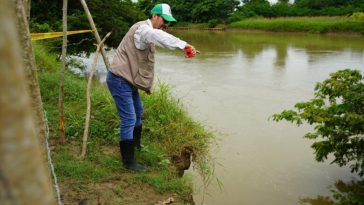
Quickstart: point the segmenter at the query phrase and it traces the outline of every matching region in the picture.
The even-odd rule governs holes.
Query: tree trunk
[[[92,64],[88,81],[87,85],[86,98],[87,102],[86,115],[84,132],[83,137],[83,143],[80,157],[81,157],[82,160],[85,156],[87,148],[87,142],[89,130],[90,117],[91,109],[91,88],[93,75],[96,69],[96,67],[98,56],[100,52],[100,50],[104,42],[111,34],[111,32],[109,32],[97,46],[96,52],[95,53],[94,60]]]
[[[30,16],[31,6],[31,0],[23,0],[23,5],[25,13],[26,18],[29,25]]]
[[[66,65],[67,45],[67,8],[68,0],[63,0],[63,34],[62,55],[62,63],[60,71],[60,80],[59,101],[59,132],[61,143],[64,144],[66,140],[65,137],[64,115],[64,74]]]
[[[27,80],[25,76],[23,63],[20,51],[19,41],[15,26],[15,6],[14,1],[3,1],[0,10],[0,34],[1,38],[0,49],[0,131],[0,200],[2,205],[50,205],[55,203],[52,187],[48,175],[47,170],[43,162],[40,146],[38,142],[36,129],[33,128],[39,126],[34,121],[30,98],[28,85],[26,84]]]
[[[36,67],[35,63],[35,59],[33,53],[31,39],[29,31],[28,23],[27,23],[23,6],[22,1],[12,0],[14,4],[15,8],[16,20],[17,29],[21,47],[18,51],[21,51],[23,62],[24,67],[24,71],[23,71],[26,75],[26,81],[28,88],[28,93],[30,93],[33,115],[35,116],[36,132],[38,137],[38,141],[44,144],[46,134],[45,129],[45,124],[43,108],[41,96],[39,86]]]
[[[93,33],[96,39],[97,43],[97,44],[101,44],[101,39],[97,30],[94,22],[92,17],[85,0],[81,0],[81,3],[84,9],[90,25],[93,31]],[[101,53],[103,57],[104,62],[107,69],[108,71],[110,67],[110,64],[102,45],[100,49]]]

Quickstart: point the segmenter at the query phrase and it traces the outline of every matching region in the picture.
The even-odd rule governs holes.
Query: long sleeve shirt
[[[160,29],[154,29],[150,20],[149,19],[147,20],[148,24],[144,24],[140,26],[139,27],[136,31],[134,35],[134,43],[137,49],[142,50],[143,50],[148,47],[148,45],[152,43],[153,44],[163,48],[167,48],[168,49],[173,50],[177,48],[182,49],[186,46],[186,42]]]

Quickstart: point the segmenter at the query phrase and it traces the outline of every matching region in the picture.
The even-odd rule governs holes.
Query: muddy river
[[[212,147],[212,154],[215,160],[215,174],[222,186],[218,185],[217,180],[213,180],[204,193],[201,180],[195,172],[191,171],[195,179],[195,204],[219,205],[223,204],[236,205],[287,205],[300,204],[305,199],[331,195],[330,190],[338,180],[347,182],[356,178],[347,167],[339,167],[328,162],[323,163],[315,162],[311,142],[301,136],[313,129],[309,125],[299,127],[285,122],[276,123],[268,119],[271,115],[292,107],[297,102],[311,99],[316,82],[322,81],[328,77],[331,72],[346,68],[355,68],[364,72],[364,37],[325,36],[301,34],[224,32],[183,31],[173,33],[187,41],[201,51],[201,55],[193,59],[185,59],[180,51],[169,51],[158,49],[156,68],[159,79],[171,85],[174,94],[181,99],[192,117],[201,122],[209,129],[215,132],[218,138],[216,146]]]

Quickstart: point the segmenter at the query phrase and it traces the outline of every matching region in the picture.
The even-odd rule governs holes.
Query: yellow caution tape
[[[31,40],[35,41],[36,40],[46,39],[59,37],[62,36],[63,36],[63,32],[50,32],[48,33],[32,33],[31,36]],[[67,35],[70,35],[82,33],[92,32],[92,30],[81,30],[77,31],[69,31],[68,30]]]

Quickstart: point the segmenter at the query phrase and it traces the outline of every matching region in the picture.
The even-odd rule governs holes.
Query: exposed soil
[[[80,187],[76,184],[68,180],[61,182],[60,187],[62,191],[62,203],[66,205],[70,204],[91,205],[114,205],[118,204],[133,205],[152,205],[159,204],[171,197],[175,200],[173,204],[187,204],[175,194],[171,193],[166,193],[162,194],[155,191],[150,185],[146,184],[129,184],[127,178],[133,173],[127,174],[124,173],[123,176],[116,177],[115,179],[110,179],[110,181],[106,181],[98,183],[90,184]]]
[[[182,198],[175,193],[171,192],[161,193],[157,192],[153,187],[146,183],[139,182],[137,183],[133,182],[133,180],[135,173],[126,171],[121,168],[120,173],[114,174],[96,183],[84,184],[83,185],[72,179],[62,179],[59,183],[61,194],[62,203],[65,205],[72,205],[76,204],[83,205],[146,205],[185,204],[183,205],[194,204],[192,196],[186,198]],[[103,153],[114,154],[118,154],[118,148],[113,146],[102,146],[100,151]],[[67,143],[72,145],[72,151],[75,155],[79,150],[80,144],[74,141]],[[51,144],[54,152],[56,151],[54,146],[58,143],[52,140]],[[191,156],[188,155],[189,158],[181,161],[189,161]],[[183,173],[183,170],[179,171]]]

